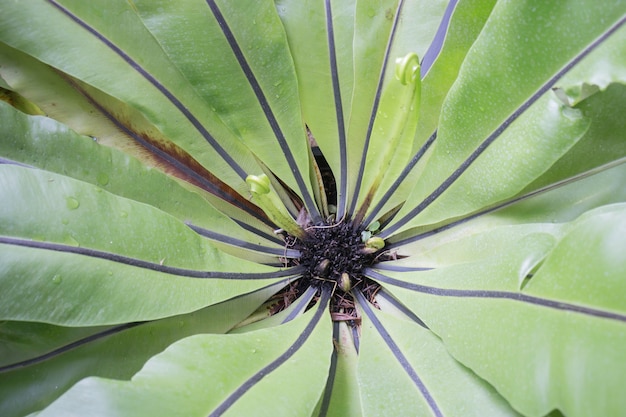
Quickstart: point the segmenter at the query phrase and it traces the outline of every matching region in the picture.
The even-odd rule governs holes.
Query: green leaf
[[[526,188],[524,193],[546,185],[551,184],[593,169],[600,167],[618,159],[626,157],[626,144],[621,134],[626,128],[626,123],[618,114],[626,104],[626,86],[619,84],[611,84],[606,90],[595,94],[578,104],[575,109],[585,115],[591,122],[589,129],[577,144],[545,173]]]
[[[444,39],[443,44],[430,69],[425,68],[422,81],[421,105],[419,109],[419,120],[412,151],[408,155],[412,160],[413,167],[421,158],[416,158],[422,147],[429,148],[429,139],[437,130],[442,104],[451,86],[456,79],[461,65],[470,47],[482,29],[493,8],[495,1],[471,0],[448,5],[451,14],[449,26],[442,26]],[[419,177],[421,169],[417,168],[411,171],[404,173],[397,179],[390,176],[384,180],[381,189],[388,190],[380,199],[379,205],[373,215],[379,215],[403,203]],[[422,4],[415,12],[416,22],[422,22]],[[387,192],[393,187],[399,189],[394,195]],[[408,39],[413,39],[418,35],[414,34]],[[426,59],[426,54],[420,56]],[[398,185],[395,181],[401,181]]]
[[[626,28],[621,28],[611,38],[606,41],[566,75],[564,77],[562,81],[558,83],[558,88],[564,91],[567,99],[565,103],[574,106],[589,96],[582,92],[591,92],[604,91],[611,83],[620,83],[624,84],[626,81],[626,73],[625,69],[626,59],[626,54],[624,51],[622,38],[626,32]]]
[[[477,215],[480,219],[493,224],[512,224],[538,222],[550,222],[555,223],[572,221],[587,211],[604,205],[626,201],[626,190],[620,185],[626,178],[626,166],[623,158],[599,168],[585,172],[565,181],[555,183],[536,192],[529,193],[513,199],[491,214],[491,210],[487,210],[485,216]]]
[[[448,218],[470,213],[479,208],[490,205],[519,193],[526,185],[544,172],[553,163],[560,158],[581,139],[589,127],[590,120],[581,112],[562,105],[554,97],[546,96],[540,100],[514,123],[470,165],[454,183],[449,184],[447,178],[442,184],[449,187],[432,204],[424,209],[417,218],[408,223],[412,225],[432,224]],[[446,169],[442,159],[455,159],[459,149],[458,145],[447,144],[438,142],[415,192],[425,190],[429,184],[438,184],[432,177]],[[421,193],[417,200],[410,196],[406,207],[414,207],[428,199]],[[551,141],[546,141],[545,137],[550,137]]]
[[[422,88],[422,104],[420,111],[418,129],[414,151],[425,142],[430,135],[437,129],[442,104],[450,88],[456,79],[462,63],[467,54],[469,49],[480,33],[493,8],[495,1],[472,0],[458,2],[454,8],[441,50],[431,67],[423,77]]]
[[[43,408],[55,400],[75,383],[88,376],[97,376],[116,379],[129,379],[138,372],[147,360],[162,351],[175,341],[199,333],[222,333],[241,320],[269,295],[280,287],[275,285],[251,294],[224,302],[189,314],[169,317],[157,321],[118,326],[111,328],[66,328],[35,323],[7,322],[0,324],[0,337],[3,353],[0,368],[3,375],[0,379],[0,388],[6,401],[0,402],[0,413],[4,416],[23,415]],[[9,372],[1,366],[15,363],[23,364]]]
[[[332,344],[330,340],[330,322],[323,313],[325,305],[318,305],[312,312],[283,326],[237,335],[195,335],[173,344],[161,354],[154,356],[129,382],[98,378],[89,378],[80,382],[54,403],[42,412],[39,416],[104,415],[112,414],[204,416],[209,415],[254,415],[261,411],[279,416],[307,415],[311,413],[324,386]],[[294,372],[307,377],[296,380],[288,377]],[[243,388],[242,397],[228,398]],[[90,401],[86,402],[79,400],[88,394]]]
[[[365,311],[362,345],[360,352],[358,374],[364,408],[364,415],[381,416],[389,416],[401,414],[408,410],[412,410],[413,415],[445,415],[510,416],[517,415],[497,393],[493,388],[451,357],[439,339],[429,331],[413,323],[371,310],[371,307],[362,307]]]
[[[313,415],[326,416],[336,416],[355,417],[363,415],[359,389],[356,377],[358,362],[358,356],[353,337],[353,330],[344,322],[334,322],[333,327],[333,339],[334,349],[324,394],[321,398],[318,407]]]
[[[363,86],[354,89],[351,102],[350,120],[347,126],[347,171],[349,175],[347,201],[351,208],[355,206],[358,195],[358,185],[362,178],[360,172],[369,139],[368,133],[376,115],[377,95],[380,95],[389,57],[388,44],[396,29],[398,0],[387,0],[382,2],[374,1],[358,1],[355,13],[355,24],[353,50],[354,86]]]
[[[626,271],[626,265],[619,249],[623,246],[624,204],[616,204],[589,212],[566,227],[566,233],[551,250],[549,245],[541,250],[541,235],[529,236],[512,245],[504,245],[485,261],[469,262],[425,272],[413,273],[411,283],[390,282],[388,288],[422,318],[432,330],[440,336],[448,349],[457,359],[491,383],[516,408],[527,415],[541,416],[556,408],[571,416],[583,416],[598,412],[603,415],[614,415],[624,408],[623,398],[619,393],[619,382],[624,375],[623,356],[620,349],[626,338],[626,316],[622,300],[626,291],[623,278]],[[541,251],[545,258],[537,265]],[[524,286],[520,292],[520,277]],[[388,276],[399,277],[396,272]]]
[[[246,15],[237,13],[229,2],[188,2],[184,5],[175,5],[166,1],[135,1],[134,5],[146,27],[157,40],[170,60],[176,63],[177,67],[198,93],[226,123],[229,127],[264,164],[297,191],[303,185],[292,180],[293,173],[308,172],[308,160],[306,136],[300,116],[298,91],[295,73],[284,33],[272,2],[262,1],[251,3]],[[259,136],[275,140],[258,141]],[[251,15],[255,16],[251,23],[247,17]],[[186,28],[185,32],[180,31],[181,25]]]
[[[197,163],[194,158],[177,146],[139,112],[126,104],[58,71],[3,44],[0,47],[0,71],[11,83],[12,88],[37,103],[49,116],[66,124],[79,133],[90,136],[100,144],[114,147],[146,164],[188,181],[216,195],[206,193],[186,182],[182,185],[200,194],[223,211],[228,211],[230,216],[262,229],[267,227],[250,215],[250,210],[254,215],[254,206],[213,178],[211,173]],[[199,226],[205,226],[196,213],[192,215],[186,206],[182,209],[179,202],[188,199],[198,201],[197,197],[180,197],[172,190],[173,198],[163,201],[158,190],[172,189],[171,179],[158,187],[150,186],[144,173],[141,181],[136,177],[135,194],[128,186],[120,187],[113,177],[126,178],[128,168],[138,170],[136,163],[123,162],[113,169],[104,169],[102,165],[116,165],[117,159],[103,151],[99,154],[104,160],[97,165],[104,171],[99,173],[97,184],[125,196],[131,197],[162,208]],[[65,127],[46,126],[54,132],[55,142],[39,150],[27,145],[10,146],[8,141],[2,151],[15,160],[58,172],[62,165],[62,172],[71,176],[93,182],[82,167],[79,158],[59,163],[64,147],[55,147],[60,137],[68,141]],[[13,125],[17,122],[7,115],[2,128],[8,131],[14,129],[27,131],[25,126]],[[85,152],[80,156],[93,160],[95,147],[83,146]],[[33,141],[30,135],[14,136],[13,141],[29,143]],[[222,215],[222,221],[210,223],[233,229],[227,217]],[[210,207],[203,203],[200,212],[216,212]],[[174,210],[166,206],[170,203],[176,206]],[[48,161],[50,154],[59,155]],[[47,158],[39,158],[37,154],[44,154]],[[72,140],[72,149],[78,146]],[[227,204],[217,196],[233,204]],[[181,162],[187,165],[181,168]],[[150,177],[157,173],[151,172]]]
[[[129,3],[118,1],[109,4],[104,12],[93,3],[70,1],[55,3],[40,1],[17,7],[0,20],[0,36],[8,45],[27,53],[137,109],[167,137],[183,149],[195,156],[217,176],[235,189],[244,190],[243,181],[246,171],[258,169],[253,157],[241,142],[224,125],[208,104],[202,100],[143,24]],[[29,25],[20,25],[19,21],[28,21]]]
[[[354,64],[355,77],[353,82],[361,87],[354,90],[347,136],[348,152],[347,168],[351,175],[348,188],[353,195],[350,207],[354,210],[358,200],[366,195],[370,184],[362,184],[363,179],[367,180],[379,172],[386,172],[384,167],[370,161],[368,173],[367,159],[380,153],[380,148],[389,148],[383,154],[397,150],[392,136],[396,133],[375,124],[375,119],[380,120],[386,118],[401,120],[406,117],[414,123],[411,113],[420,110],[415,100],[399,99],[394,78],[396,59],[411,53],[423,54],[436,29],[435,24],[443,10],[440,3],[432,2],[423,7],[413,2],[364,2],[358,2],[355,23]],[[398,104],[395,111],[384,104],[384,90],[393,90],[387,93],[387,100],[399,100],[404,104]],[[399,147],[395,165],[402,166],[407,156],[403,151],[403,142]],[[403,16],[415,16],[411,11],[422,9],[424,19],[412,21]],[[414,126],[406,128],[404,142],[412,140]],[[410,102],[414,102],[415,106],[412,111]],[[416,36],[416,31],[420,32],[422,36]],[[396,172],[392,169],[391,176]]]
[[[276,0],[276,8],[287,35],[291,56],[294,62],[300,94],[302,117],[316,143],[322,151],[337,180],[338,192],[341,198],[346,199],[347,172],[345,164],[347,156],[346,129],[351,113],[351,100],[354,80],[352,47],[354,35],[354,17],[356,5],[354,1],[344,1],[310,2],[305,9],[300,1]]]
[[[591,14],[584,12],[587,8],[572,4],[567,9],[559,10],[559,18],[554,22],[536,16],[556,16],[555,4],[540,2],[536,4],[498,4],[466,59],[463,68],[444,104],[436,144],[420,179],[399,216],[412,224],[433,222],[469,211],[518,193],[522,188],[549,168],[584,132],[578,113],[568,111],[562,116],[550,103],[550,98],[544,94],[562,74],[563,69],[585,56],[600,36],[614,36],[612,27],[626,11],[621,5],[601,10],[597,9]],[[531,153],[533,133],[515,141],[508,138],[512,129],[547,134],[551,126],[570,141],[564,148],[556,146],[539,154]],[[526,113],[525,108],[541,97],[537,105],[543,101],[545,122],[536,121],[530,114],[541,111],[536,105]],[[500,185],[494,184],[481,188],[479,184],[489,178],[495,182],[504,178]],[[461,181],[473,171],[475,176],[465,185],[455,183],[457,177]],[[444,203],[454,193],[459,208]],[[469,203],[459,198],[463,192],[471,194]],[[450,189],[450,196],[439,198],[453,183],[456,190]],[[409,221],[428,207],[430,214],[426,212],[413,221]],[[492,165],[501,166],[500,172],[490,171]],[[574,26],[586,29],[574,32],[568,29]],[[516,160],[516,166],[504,167],[511,160]],[[509,170],[508,175],[502,178],[502,170]],[[501,39],[507,41],[494,43],[491,39]],[[574,130],[565,134],[568,125]],[[532,32],[542,36],[528,36]],[[540,53],[542,60],[534,59]],[[523,167],[530,163],[531,169]],[[436,205],[429,207],[435,199]],[[525,140],[532,141],[524,146]]]
[[[149,204],[194,225],[208,228],[217,233],[227,234],[238,239],[253,241],[258,238],[236,226],[234,222],[225,215],[213,207],[199,195],[200,190],[192,187],[187,183],[181,183],[155,169],[147,168],[131,157],[120,152],[101,145],[90,138],[80,137],[63,125],[46,118],[25,116],[5,105],[0,104],[0,134],[11,139],[0,141],[0,150],[5,157],[18,162],[85,181],[105,190],[130,199]],[[70,152],[75,157],[68,160],[64,157]],[[264,244],[275,247],[275,243],[264,241]],[[164,193],[170,197],[163,199]]]
[[[372,128],[368,150],[363,169],[363,175],[364,179],[361,183],[363,196],[363,201],[358,202],[360,213],[364,214],[371,203],[376,202],[374,197],[379,190],[382,181],[386,178],[394,178],[402,169],[408,161],[417,123],[420,104],[421,88],[419,59],[415,53],[410,53],[403,57],[397,58],[395,62],[395,78],[389,81],[381,96],[376,118]],[[357,219],[362,216],[356,215]]]
[[[624,120],[616,115],[625,104],[624,84],[626,83],[626,56],[624,52],[622,38],[626,32],[626,28],[621,28],[588,56],[562,79],[554,90],[557,97],[567,105],[579,110],[591,120],[590,128],[580,142],[575,146],[546,173],[527,188],[529,190],[564,179],[611,162],[626,155],[623,139],[620,134],[624,128]]]
[[[5,319],[35,321],[60,324],[93,325],[152,319],[191,311],[262,287],[280,278],[260,279],[261,275],[241,275],[246,269],[249,273],[275,270],[227,255],[211,246],[180,221],[152,207],[113,195],[95,186],[43,171],[2,164],[0,168],[2,200],[13,202],[0,208],[0,234],[7,237],[2,239],[2,279],[0,283],[2,298],[1,316]],[[220,275],[226,276],[235,271],[234,281],[219,279]],[[34,293],[46,294],[45,301],[27,295]],[[145,297],[141,288],[149,288],[151,297]],[[206,275],[217,279],[193,279]],[[37,264],[27,261],[38,256]],[[216,271],[208,275],[202,271]]]

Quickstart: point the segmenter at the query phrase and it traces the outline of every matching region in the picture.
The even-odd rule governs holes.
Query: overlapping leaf
[[[364,407],[364,415],[390,415],[412,410],[417,415],[468,415],[513,416],[518,414],[490,386],[450,357],[441,341],[428,330],[408,321],[402,321],[370,310],[366,313],[367,321],[363,329],[363,346],[360,352],[359,379]],[[383,390],[379,389],[382,383],[389,388]]]
[[[258,414],[260,408],[266,413],[287,416],[311,414],[323,387],[332,344],[329,337],[330,322],[324,314],[325,302],[306,315],[284,326],[238,335],[195,335],[173,344],[161,354],[154,356],[129,382],[97,378],[84,379],[39,415],[43,416],[118,415],[173,415],[188,416],[251,415]],[[291,372],[298,372],[308,377],[293,380]],[[90,397],[90,401],[79,401],[86,395]],[[288,361],[290,366],[279,366]]]
[[[557,110],[548,90],[573,66],[602,44],[603,37],[619,36],[619,27],[624,22],[626,10],[622,5],[615,5],[616,9],[595,10],[602,17],[581,12],[585,7],[571,4],[566,8],[550,9],[556,5],[542,3],[541,8],[537,5],[517,5],[511,8],[499,3],[464,62],[464,66],[446,99],[442,113],[435,146],[421,177],[400,214],[401,222],[387,231],[388,235],[406,223],[414,224],[435,223],[440,220],[467,213],[516,194],[558,160],[585,133],[585,127],[578,125],[580,130],[567,132],[568,126],[576,130],[575,120],[580,114],[567,109]],[[536,145],[532,137],[540,132],[552,138],[555,134],[564,135],[570,143],[563,148],[558,145],[558,141],[542,141],[551,148],[533,153]],[[586,30],[573,32],[539,16],[557,16],[557,23],[568,27],[584,26]],[[530,116],[528,112],[540,111],[543,101],[545,121]],[[500,185],[489,184],[481,188],[481,183],[491,178],[501,179],[507,173]],[[524,132],[515,136],[516,140],[506,141],[517,128]],[[550,121],[550,113],[556,112],[555,117]],[[504,38],[506,42],[492,42]],[[557,129],[549,133],[546,128]],[[542,33],[540,37],[530,33]],[[531,31],[528,25],[534,25]]]
[[[0,379],[0,390],[3,394],[3,400],[0,404],[0,414],[5,415],[24,415],[44,408],[83,378],[93,376],[117,379],[129,379],[140,370],[146,361],[179,339],[201,333],[222,333],[247,316],[255,307],[281,287],[274,285],[252,294],[241,297],[188,314],[175,316],[151,322],[139,322],[104,328],[75,327],[71,328],[34,323],[14,322],[4,322],[0,325],[3,356],[0,371],[5,374]]]
[[[190,311],[257,289],[288,276],[290,272],[277,274],[275,269],[248,262],[225,254],[213,247],[182,223],[150,206],[117,197],[91,185],[47,172],[11,165],[0,165],[2,198],[12,203],[3,205],[0,214],[2,279],[0,283],[4,299],[1,309],[3,319],[37,321],[60,324],[85,325],[109,324],[158,318]],[[104,222],[85,221],[95,216],[108,220]],[[31,205],[32,198],[38,198],[40,205]],[[224,278],[233,280],[229,285],[224,285]],[[14,218],[21,218],[22,222],[14,223]],[[262,268],[268,273],[264,278]]]
[[[485,260],[472,260],[471,252],[458,263],[408,275],[384,271],[385,276],[396,279],[379,278],[440,337],[453,355],[489,381],[518,409],[528,415],[543,415],[556,408],[568,415],[581,416],[596,412],[606,415],[618,414],[625,406],[616,386],[623,376],[624,355],[619,347],[624,343],[626,320],[623,298],[626,291],[623,277],[626,266],[618,248],[623,246],[624,204],[615,204],[591,211],[571,224],[553,229],[533,230],[536,226],[517,226],[526,236],[507,243],[491,230],[487,236],[469,237],[463,246],[485,254],[480,248],[482,240],[501,243]]]

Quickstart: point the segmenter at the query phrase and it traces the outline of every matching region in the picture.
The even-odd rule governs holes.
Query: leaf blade
[[[581,245],[581,240],[598,239],[612,246],[623,238],[606,232],[606,227],[619,232],[623,225],[624,204],[615,204],[591,211],[566,227],[565,232],[557,241],[542,248],[540,235],[530,236],[502,248],[489,258],[413,274],[411,283],[402,284],[390,282],[387,288],[418,314],[434,332],[438,334],[455,357],[494,385],[513,406],[528,415],[543,415],[556,408],[571,416],[582,416],[591,412],[614,413],[623,408],[622,397],[610,393],[623,379],[623,354],[620,347],[626,337],[626,311],[619,295],[625,293],[623,277],[626,265],[611,252],[606,254],[603,244],[591,246]],[[525,263],[532,249],[531,240],[540,245],[535,248],[546,257],[540,264]],[[595,281],[589,282],[589,268],[607,272],[601,277],[594,273]],[[522,289],[520,277],[528,279]],[[592,374],[582,377],[583,369]],[[408,292],[395,285],[413,289]]]

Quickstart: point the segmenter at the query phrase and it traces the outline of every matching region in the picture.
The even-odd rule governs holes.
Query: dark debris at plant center
[[[269,313],[273,315],[285,309],[295,301],[309,288],[317,288],[317,294],[307,307],[311,309],[316,303],[322,290],[326,289],[330,291],[332,296],[329,308],[333,321],[346,321],[353,327],[360,324],[359,316],[351,290],[357,289],[363,292],[368,300],[376,307],[375,295],[381,288],[379,284],[365,277],[363,270],[388,257],[384,251],[372,251],[367,248],[362,239],[362,229],[349,221],[340,221],[335,223],[305,227],[306,237],[302,240],[290,235],[285,235],[286,248],[295,249],[301,254],[299,258],[285,259],[286,266],[301,266],[305,268],[301,277],[276,294],[273,299],[277,301],[269,306]]]
[[[347,293],[361,278],[363,268],[371,265],[375,258],[374,254],[367,251],[361,237],[361,232],[349,222],[340,222],[333,224],[317,226],[312,226],[306,229],[306,240],[296,240],[294,246],[302,253],[298,263],[306,268],[305,278],[311,280],[328,280],[336,282],[340,289]],[[314,285],[315,281],[310,283]]]

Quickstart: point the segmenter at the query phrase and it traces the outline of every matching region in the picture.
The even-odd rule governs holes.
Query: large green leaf
[[[257,169],[252,156],[225,126],[174,65],[153,36],[147,30],[129,3],[118,1],[109,3],[105,11],[92,2],[58,2],[41,1],[24,4],[10,13],[4,13],[0,22],[0,35],[6,43],[29,54],[50,65],[138,109],[164,134],[188,152],[195,155],[203,165],[210,166],[213,173],[235,188],[242,189],[246,171]],[[21,21],[30,23],[22,26]],[[51,49],[48,44],[56,46]]]
[[[619,161],[617,165],[589,176],[548,189],[543,192],[515,199],[502,205],[487,209],[472,216],[448,223],[432,231],[421,232],[418,230],[390,244],[403,259],[385,264],[387,268],[404,265],[428,267],[443,266],[460,262],[470,261],[490,256],[501,247],[501,243],[512,242],[528,234],[543,231],[560,236],[563,223],[572,221],[591,209],[603,206],[626,201],[626,191],[622,185],[626,178],[626,165]]]
[[[626,145],[620,134],[624,128],[624,120],[616,115],[626,104],[626,95],[624,91],[626,80],[626,55],[624,51],[622,38],[626,33],[626,28],[621,28],[615,35],[608,39],[588,56],[559,82],[555,92],[564,104],[572,106],[591,120],[590,128],[579,142],[562,158],[537,180],[526,188],[527,191],[571,177],[611,162],[617,158],[626,156]]]
[[[10,88],[39,105],[47,115],[66,124],[79,133],[90,136],[103,145],[117,148],[150,166],[155,166],[171,175],[184,179],[216,195],[204,194],[215,206],[228,211],[230,217],[252,224],[257,228],[268,227],[262,224],[256,225],[254,217],[254,206],[219,182],[189,154],[174,144],[156,127],[139,112],[126,104],[91,87],[2,43],[0,47],[0,72],[10,83]],[[176,204],[177,210],[168,210],[171,214],[185,216],[185,220],[196,222],[200,221],[197,215],[192,216],[185,209],[192,207],[180,208],[180,202],[185,199],[174,196],[167,201],[157,198],[160,193],[150,190],[151,186],[142,181],[136,183],[137,189],[142,191],[140,196],[135,193],[133,197],[163,208],[168,202]],[[26,145],[4,149],[12,159],[53,170],[56,166],[47,164],[47,158],[34,158],[39,153],[48,154],[62,152],[63,148],[54,151],[49,147],[35,151]],[[109,188],[116,182],[110,180],[118,173],[121,178],[126,177],[119,167],[112,174],[111,169],[99,172],[98,185]],[[63,162],[64,173],[92,182],[82,169],[72,171],[67,162]],[[19,128],[11,124],[15,120],[5,119],[4,129],[11,130]],[[33,140],[29,135],[19,135],[12,140],[27,142]],[[128,197],[130,190],[117,186],[115,191]],[[65,128],[60,127],[53,137],[65,136]],[[223,221],[210,223],[228,225],[228,219],[222,215]],[[79,168],[81,163],[78,158],[72,161]],[[214,211],[204,203],[204,211]],[[235,207],[226,204],[226,210],[224,200],[231,202]],[[114,166],[108,159],[104,163]],[[246,210],[237,211],[236,206]],[[88,152],[93,152],[94,146]]]
[[[325,156],[339,184],[345,184],[347,172],[342,172],[340,167],[345,166],[346,151],[345,134],[350,115],[350,106],[353,87],[353,75],[352,50],[354,23],[355,2],[310,2],[305,9],[300,1],[276,0],[276,7],[288,37],[289,48],[295,67],[298,79],[298,86],[302,100],[301,107],[303,119]],[[345,198],[346,191],[340,187],[339,193]]]
[[[560,105],[554,98],[546,96],[500,136],[497,141],[484,151],[479,161],[467,168],[464,174],[445,191],[431,206],[426,208],[411,224],[428,224],[471,212],[479,208],[499,201],[518,193],[523,187],[545,171],[546,165],[558,159],[570,149],[586,132],[590,122],[582,113]],[[424,170],[424,178],[420,178],[419,184],[433,183],[428,177],[436,174],[427,165]],[[446,146],[443,141],[437,143],[432,158],[438,159],[437,150]],[[440,169],[445,164],[439,164],[430,159],[428,164],[433,163]],[[447,149],[445,154],[457,152],[459,149]],[[550,137],[551,141],[546,141],[545,137]],[[501,184],[506,184],[503,191]],[[442,139],[439,135],[437,141]],[[514,184],[519,184],[516,189]]]
[[[360,351],[359,378],[365,414],[373,416],[402,414],[410,409],[416,415],[469,415],[512,416],[517,415],[495,391],[491,386],[483,381],[448,355],[446,349],[439,339],[428,330],[408,321],[399,320],[381,313],[375,313],[369,306],[364,308],[368,317],[363,329],[363,346]],[[382,383],[386,389],[380,389]]]
[[[374,72],[379,67],[359,67],[359,60],[355,64],[356,73],[362,72],[362,76],[356,78],[356,82],[377,87],[371,93],[371,101],[366,100],[368,89],[362,88],[355,91],[348,141],[355,146],[348,154],[358,156],[360,165],[348,171],[358,174],[354,191],[357,207],[363,204],[362,211],[371,203],[383,180],[395,179],[409,159],[420,109],[421,85],[421,73],[417,63],[424,55],[434,35],[444,10],[444,4],[437,2],[400,1],[395,12],[392,7],[385,8],[385,18],[391,22],[388,38],[371,39],[369,32],[364,35],[356,33],[356,57],[360,53],[370,55],[376,54],[380,56],[382,69],[379,74]],[[367,4],[367,19],[382,19],[382,12],[374,13],[372,4]],[[380,52],[374,50],[376,46]]]
[[[430,147],[435,136],[442,105],[448,91],[458,75],[459,68],[470,47],[483,26],[493,7],[494,1],[476,1],[450,2],[438,31],[436,41],[441,42],[440,48],[437,44],[431,45],[423,57],[427,62],[422,62],[422,85],[417,128],[412,150],[406,157],[412,156],[410,163],[407,167],[403,164],[397,167],[405,170],[397,178],[393,175],[389,175],[384,178],[378,194],[373,198],[375,204],[369,214],[368,223],[384,212],[394,208],[405,201],[406,196],[413,187],[419,175],[420,169],[412,169],[423,157],[424,152]]]
[[[64,126],[49,119],[38,117],[30,118],[0,103],[0,113],[2,134],[11,139],[0,142],[0,147],[5,157],[17,162],[62,174],[88,182],[98,187],[121,196],[152,205],[188,223],[211,230],[215,234],[228,235],[231,241],[245,241],[264,245],[267,250],[282,253],[282,246],[270,241],[260,233],[252,234],[238,227],[230,218],[214,208],[201,197],[207,195],[186,183],[176,182],[170,177],[157,170],[148,168],[124,154],[100,145],[89,138],[78,136]],[[70,151],[75,157],[65,162],[64,157]],[[245,219],[252,224],[256,224],[250,215],[245,215]],[[233,218],[238,218],[232,208]],[[163,194],[169,195],[165,200]]]
[[[303,317],[283,326],[239,335],[197,335],[181,340],[150,360],[130,381],[116,381],[98,378],[89,378],[80,382],[44,411],[39,416],[127,415],[214,416],[225,414],[234,416],[258,414],[260,408],[264,414],[288,416],[310,414],[322,392],[332,347],[330,340],[330,322],[323,313],[324,303]],[[293,372],[307,376],[296,380],[289,377]],[[79,401],[88,395],[90,402]]]
[[[0,216],[2,271],[2,318],[80,325],[97,325],[158,318],[190,311],[267,285],[273,279],[258,279],[260,270],[273,271],[250,262],[244,267],[245,261],[222,253],[196,234],[183,223],[153,207],[115,196],[95,186],[51,173],[12,165],[0,165],[2,199],[12,203],[2,205]],[[146,297],[138,288],[150,288],[151,297]],[[94,218],[107,218],[106,222],[84,221]],[[219,279],[236,271],[232,280]],[[46,293],[45,300],[30,295]],[[27,262],[34,257],[40,260],[36,263]],[[34,197],[40,201],[37,205],[32,204]],[[21,218],[22,222],[14,223],[14,218]]]
[[[29,117],[0,102],[1,133],[5,138],[0,144],[3,155],[13,161],[65,175],[91,183],[109,192],[154,206],[184,221],[191,222],[197,226],[210,227],[214,232],[227,233],[242,240],[251,239],[251,235],[237,228],[231,219],[215,209],[201,197],[202,191],[190,187],[188,183],[178,183],[170,177],[155,169],[147,168],[126,154],[101,146],[101,140],[95,141],[87,137],[80,137],[63,125],[42,117]],[[63,158],[70,151],[75,157],[67,161]],[[167,199],[161,198],[165,194],[169,195]]]
[[[336,323],[333,328],[333,337],[334,349],[325,390],[316,410],[312,415],[327,416],[343,416],[347,417],[356,416],[361,416],[363,412],[358,383],[356,378],[358,362],[358,353],[355,344],[351,327],[346,323]]]
[[[432,330],[438,334],[453,355],[489,381],[518,409],[526,415],[543,416],[555,407],[567,415],[582,416],[597,413],[604,415],[617,415],[624,409],[623,396],[619,395],[619,382],[624,374],[624,355],[621,349],[626,337],[626,318],[624,304],[626,264],[619,248],[623,247],[624,204],[616,204],[593,210],[563,228],[566,233],[556,241],[544,232],[531,234],[510,244],[503,244],[484,260],[469,261],[413,274],[410,281],[389,280],[389,289],[422,318]],[[483,236],[466,238],[478,246]],[[399,273],[384,272],[390,277],[399,278]],[[601,276],[593,271],[604,271]]]
[[[587,13],[587,8],[573,4],[563,7],[551,3],[506,5],[502,3],[496,7],[480,36],[474,44],[444,104],[435,146],[421,177],[400,214],[402,221],[394,228],[388,230],[388,235],[405,223],[416,224],[434,223],[443,219],[466,213],[516,194],[558,160],[586,131],[580,112],[559,105],[548,90],[564,73],[568,67],[585,57],[602,37],[619,36],[614,30],[622,21],[626,10],[620,3],[602,10],[594,9],[598,15]],[[552,139],[556,134],[564,136],[560,141],[542,141],[542,146],[548,147],[533,153],[538,138],[548,134]],[[555,22],[535,16],[557,16],[557,11],[559,18]],[[488,179],[502,182],[481,186]],[[585,27],[580,31],[568,30],[574,26]],[[528,36],[539,32],[542,36]],[[504,38],[506,42],[492,42]]]
[[[182,5],[169,2],[135,1],[134,5],[150,33],[156,38],[166,54],[200,95],[250,149],[276,174],[295,189],[306,191],[303,183],[290,180],[293,175],[308,172],[308,156],[305,129],[299,114],[291,110],[299,106],[295,73],[284,33],[276,15],[273,3],[269,1],[252,2],[246,15],[238,14],[230,2],[188,2]],[[277,140],[259,141],[259,137]],[[249,15],[255,16],[251,23],[248,19]],[[185,32],[180,31],[181,24],[186,28]],[[210,78],[213,83],[205,83]]]
[[[274,285],[252,294],[231,300],[185,315],[174,316],[151,322],[139,322],[108,328],[67,328],[36,323],[4,322],[0,325],[3,354],[0,372],[7,373],[0,380],[0,387],[4,400],[0,404],[0,414],[5,415],[21,415],[38,410],[47,406],[75,383],[88,376],[96,376],[119,379],[130,379],[149,358],[162,351],[177,340],[200,333],[222,333],[244,318],[260,303],[281,287]],[[20,366],[10,366],[17,362]],[[12,367],[10,371],[4,365]]]

